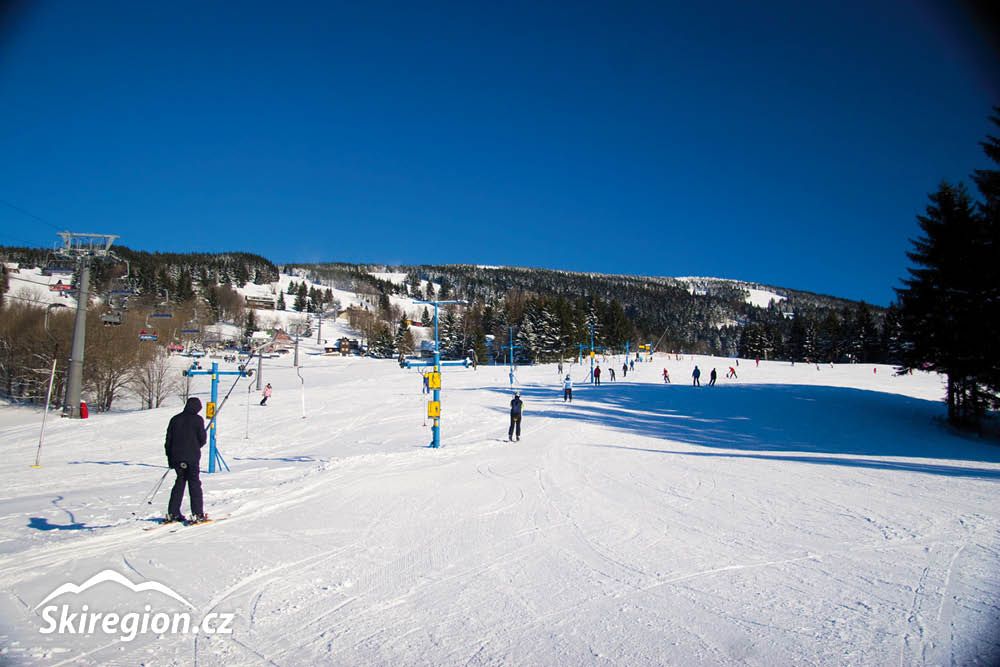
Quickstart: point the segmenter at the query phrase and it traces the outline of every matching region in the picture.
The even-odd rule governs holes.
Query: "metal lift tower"
[[[62,417],[80,418],[82,377],[84,362],[87,308],[89,301],[90,266],[93,260],[119,259],[110,250],[112,244],[120,236],[116,235],[64,232],[58,232],[64,244],[57,252],[59,256],[76,262],[79,278],[77,302],[72,345],[67,374],[65,398]]]
[[[428,403],[428,412],[427,416],[432,418],[432,440],[428,447],[435,448],[440,448],[441,396],[441,366],[469,366],[469,360],[465,359],[461,361],[441,361],[440,356],[439,327],[439,306],[450,304],[465,304],[465,301],[455,300],[437,301],[421,300],[413,302],[419,304],[434,305],[434,329],[435,343],[433,360],[404,360],[403,365],[407,368],[419,366],[433,366],[428,383],[433,392],[432,401]]]

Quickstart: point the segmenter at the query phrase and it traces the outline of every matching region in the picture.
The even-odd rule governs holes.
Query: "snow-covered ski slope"
[[[0,407],[0,664],[184,665],[582,665],[995,665],[1000,657],[1000,447],[942,428],[941,383],[935,375],[892,376],[889,368],[741,362],[738,381],[724,379],[728,359],[660,357],[634,371],[614,384],[584,385],[582,368],[569,368],[576,381],[573,404],[563,404],[554,365],[520,368],[516,374],[525,404],[522,440],[506,443],[509,394],[504,367],[448,368],[444,372],[442,449],[429,450],[420,376],[389,361],[304,355],[306,416],[303,420],[299,380],[288,357],[265,360],[264,373],[276,390],[266,408],[242,380],[219,418],[219,445],[233,472],[203,476],[208,512],[228,520],[202,527],[142,531],[149,518],[166,510],[167,487],[150,507],[140,503],[164,471],[162,434],[179,401],[164,409],[98,415],[86,421],[50,420],[40,469],[33,469],[40,413]],[[136,582],[159,581],[193,604],[196,619],[211,613],[234,613],[233,635],[140,634],[128,643],[104,634],[41,634],[40,602],[64,582],[79,584],[107,569]],[[186,609],[170,597],[106,582],[78,594],[64,593],[57,602],[107,611]],[[694,362],[721,375],[716,387],[689,387]],[[201,377],[195,388],[207,400],[208,379]],[[662,384],[665,365],[675,384]]]

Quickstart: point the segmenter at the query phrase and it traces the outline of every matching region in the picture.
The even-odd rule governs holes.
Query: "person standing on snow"
[[[713,368],[710,373],[710,379],[709,386],[713,386],[716,384],[717,378],[717,373],[715,368]]]
[[[202,521],[208,517],[204,514],[202,489],[200,483],[199,472],[201,447],[206,443],[206,433],[203,419],[199,414],[203,405],[198,397],[189,397],[183,411],[171,418],[167,428],[165,440],[165,451],[169,467],[176,471],[176,478],[170,496],[165,522],[187,521],[180,510],[185,488],[187,485],[192,515],[195,521]]]
[[[519,392],[515,392],[514,397],[510,403],[510,423],[508,435],[508,440],[513,441],[516,432],[516,440],[520,441],[520,433],[523,405]]]
[[[564,403],[568,401],[572,403],[572,382],[571,377],[568,373],[565,378],[563,383],[564,391]]]
[[[594,383],[599,386],[600,384],[601,371],[600,366],[596,366],[594,372]]]
[[[697,365],[696,365],[694,369],[692,374],[693,382],[693,386],[700,386],[700,378],[701,372]]]
[[[629,363],[625,362],[622,367],[623,373],[623,378],[627,377],[628,369],[628,364]]]
[[[272,395],[272,387],[269,382],[263,390],[263,397],[260,403],[261,406],[265,406],[267,401]]]
[[[663,379],[664,383],[670,383],[670,379],[668,369],[664,367],[663,372]]]
[[[736,371],[734,367],[730,366],[726,377],[728,378],[737,379],[737,375]]]
[[[634,371],[634,367],[635,361],[633,360],[631,360],[629,364],[629,369],[633,371]]]
[[[558,363],[557,370],[557,374],[561,376],[563,371],[563,364],[561,360]]]
[[[616,380],[616,375],[615,370],[613,367],[609,367],[610,381],[615,382]]]

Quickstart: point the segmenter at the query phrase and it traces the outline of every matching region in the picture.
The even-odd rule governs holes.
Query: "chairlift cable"
[[[251,354],[243,365],[244,371],[242,374],[236,375],[236,378],[221,402],[218,405],[215,410],[215,414],[211,417],[209,422],[205,428],[206,434],[215,422],[224,405],[225,405],[240,379],[246,376],[246,369],[255,356],[259,355],[262,350],[273,343],[273,341],[269,341],[252,350]]]
[[[24,215],[44,224],[58,232],[63,231],[62,230],[46,220],[35,215],[5,200],[0,199],[0,203]]]

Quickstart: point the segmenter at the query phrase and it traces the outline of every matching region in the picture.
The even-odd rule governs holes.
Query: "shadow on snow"
[[[724,385],[693,387],[684,385],[619,382],[600,386],[585,385],[574,387],[574,403],[563,403],[561,387],[524,386],[519,389],[525,404],[525,424],[534,416],[588,422],[630,433],[703,447],[763,454],[692,452],[640,448],[598,443],[580,443],[595,446],[679,455],[755,458],[921,472],[944,475],[1000,479],[999,470],[904,461],[898,462],[853,458],[774,455],[786,452],[884,457],[916,457],[1000,464],[1000,447],[947,432],[939,423],[944,411],[941,402],[853,388],[800,385]],[[507,387],[490,390],[509,396]],[[496,410],[507,412],[506,404]]]

